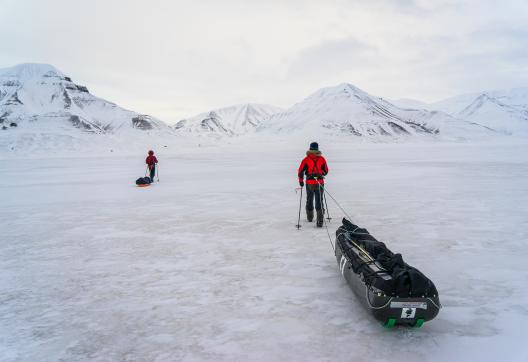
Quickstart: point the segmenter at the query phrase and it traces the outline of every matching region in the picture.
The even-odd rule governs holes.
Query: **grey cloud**
[[[439,5],[445,1],[433,1],[403,0],[372,0],[366,1],[362,0],[358,0],[353,2],[362,8],[385,13],[389,13],[409,15],[419,15],[421,16],[429,14]]]
[[[350,70],[374,66],[377,62],[379,54],[376,48],[359,40],[352,37],[342,39],[325,41],[325,42],[302,49],[291,62],[289,68],[288,77],[292,78],[299,77],[312,77],[327,76],[331,74],[338,76]]]

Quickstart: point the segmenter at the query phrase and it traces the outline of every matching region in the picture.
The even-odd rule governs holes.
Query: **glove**
[[[299,184],[301,187],[304,187],[304,181],[300,181]]]

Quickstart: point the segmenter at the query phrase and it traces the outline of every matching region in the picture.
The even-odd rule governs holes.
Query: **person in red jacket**
[[[149,169],[151,182],[154,182],[154,178],[156,171],[156,166],[158,162],[157,158],[154,155],[154,151],[150,150],[148,151],[148,155],[145,161]]]
[[[300,187],[305,187],[304,178],[306,175],[306,187],[307,193],[306,212],[308,221],[312,222],[314,215],[314,198],[315,200],[315,209],[317,213],[317,219],[316,221],[317,227],[323,227],[323,215],[324,213],[322,204],[324,187],[324,177],[328,174],[329,170],[325,159],[319,150],[318,142],[312,142],[309,149],[306,153],[306,157],[302,161],[298,170],[298,178]]]

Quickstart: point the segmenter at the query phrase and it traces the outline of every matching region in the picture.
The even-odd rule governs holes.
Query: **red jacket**
[[[315,153],[307,152],[307,156],[303,159],[300,165],[298,170],[298,174],[299,182],[302,182],[304,179],[304,175],[306,175],[306,184],[314,185],[318,183],[320,184],[324,184],[324,180],[323,177],[328,174],[329,170],[325,158],[319,153]]]
[[[153,155],[148,155],[146,159],[146,163],[151,170],[158,162],[157,158]]]

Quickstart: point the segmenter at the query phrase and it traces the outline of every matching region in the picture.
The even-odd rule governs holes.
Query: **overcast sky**
[[[389,98],[411,98],[434,101],[461,93],[524,86],[528,86],[528,1],[380,0],[173,0],[88,0],[0,0],[0,68],[26,62],[49,63],[71,76],[76,83],[87,85],[92,93],[136,111],[151,114],[171,123],[187,116],[214,108],[240,103],[255,102],[289,107],[321,87],[346,82],[353,84],[372,94]]]

